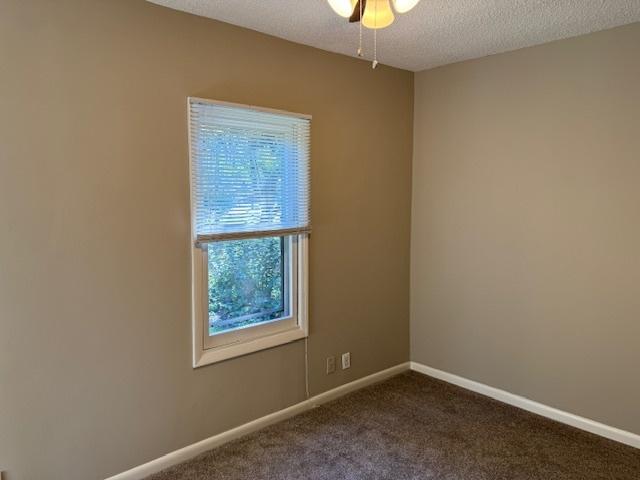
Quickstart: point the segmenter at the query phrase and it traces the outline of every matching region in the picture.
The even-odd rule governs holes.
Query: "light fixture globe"
[[[332,9],[339,15],[345,18],[349,18],[352,14],[357,3],[357,0],[327,0]]]
[[[405,13],[409,11],[413,8],[418,4],[420,0],[393,0],[394,8],[398,13]]]
[[[367,0],[366,6],[362,20],[362,25],[370,29],[380,29],[385,28],[393,23],[395,16],[391,8],[389,0]]]

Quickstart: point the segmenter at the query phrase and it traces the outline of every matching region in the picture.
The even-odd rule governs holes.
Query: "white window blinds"
[[[192,179],[192,201],[194,228],[197,243],[235,238],[303,233],[310,231],[310,117],[193,98],[189,98],[190,148]]]

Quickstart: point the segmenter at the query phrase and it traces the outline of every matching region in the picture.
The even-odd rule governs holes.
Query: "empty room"
[[[0,0],[0,480],[640,480],[640,0]]]

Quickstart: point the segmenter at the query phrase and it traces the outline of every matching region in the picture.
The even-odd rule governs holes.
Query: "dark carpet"
[[[344,397],[303,414],[227,444],[153,476],[149,480],[327,479],[357,479],[528,480],[640,480],[640,451],[564,425],[414,372],[408,372]]]

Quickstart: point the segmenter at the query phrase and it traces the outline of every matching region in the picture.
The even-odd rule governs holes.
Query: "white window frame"
[[[226,332],[210,337],[208,333],[209,329],[208,300],[208,257],[205,246],[197,244],[193,218],[193,191],[192,176],[190,171],[190,185],[192,197],[190,204],[192,220],[191,229],[192,297],[192,321],[193,367],[197,368],[299,340],[308,337],[308,250],[309,234],[285,235],[285,254],[289,257],[288,266],[289,270],[285,276],[285,288],[290,307],[287,317]],[[290,115],[290,112],[218,101],[208,100],[208,102]],[[245,239],[258,238],[247,235]],[[190,158],[190,170],[193,165]]]

